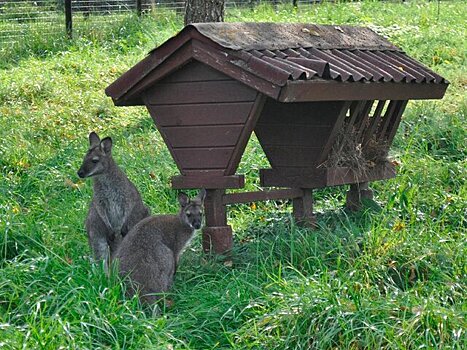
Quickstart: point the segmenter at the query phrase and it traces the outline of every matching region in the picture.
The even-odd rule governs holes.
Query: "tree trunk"
[[[224,18],[224,0],[186,0],[185,17],[185,25],[192,23],[217,22],[223,22]]]

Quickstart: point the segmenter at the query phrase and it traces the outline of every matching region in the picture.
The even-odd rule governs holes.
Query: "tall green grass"
[[[107,278],[102,267],[91,264],[83,223],[92,192],[90,182],[79,180],[76,173],[87,147],[87,134],[92,130],[114,137],[114,155],[155,213],[176,212],[176,195],[170,188],[170,177],[178,171],[145,109],[137,107],[115,108],[104,93],[104,88],[156,46],[181,29],[181,19],[168,13],[128,19],[119,30],[78,38],[57,46],[33,44],[4,53],[0,77],[0,347],[7,349],[302,349],[462,349],[466,347],[466,227],[467,201],[465,59],[466,20],[462,1],[442,2],[438,17],[437,2],[382,3],[376,2],[321,4],[295,9],[289,6],[273,7],[262,5],[251,10],[231,10],[228,21],[290,21],[364,25],[371,26],[452,82],[442,101],[410,102],[390,155],[399,163],[397,178],[372,184],[376,200],[359,213],[343,212],[346,187],[315,191],[319,228],[313,231],[298,227],[293,223],[289,202],[272,202],[231,206],[229,221],[236,233],[232,265],[202,256],[199,236],[183,256],[170,297],[174,305],[157,315],[123,295],[124,283],[116,278]],[[258,169],[268,165],[254,137],[248,146],[238,172],[245,172],[250,190],[258,186]]]

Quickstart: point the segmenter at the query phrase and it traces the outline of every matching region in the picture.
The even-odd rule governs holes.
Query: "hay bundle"
[[[332,147],[327,160],[321,165],[327,168],[343,167],[347,167],[353,170],[358,175],[364,175],[372,168],[387,161],[388,153],[388,146],[386,142],[378,142],[374,136],[367,144],[363,146],[362,143],[361,137],[359,137],[354,126],[348,127],[348,125],[344,125],[340,130]]]

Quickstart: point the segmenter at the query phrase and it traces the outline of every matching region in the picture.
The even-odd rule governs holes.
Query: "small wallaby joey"
[[[89,244],[96,260],[106,260],[116,249],[124,236],[141,220],[150,215],[149,209],[145,206],[137,189],[115,162],[112,157],[112,140],[109,136],[101,140],[95,132],[90,132],[89,137],[90,147],[85,156],[82,164],[77,173],[80,178],[93,177],[93,195],[85,225],[88,235]]]
[[[193,237],[195,230],[201,228],[203,216],[203,203],[206,192],[203,188],[193,200],[183,193],[179,194],[178,199],[180,206],[179,215],[155,215],[144,219],[135,226],[122,241],[115,255],[115,259],[118,265],[120,276],[128,276],[133,283],[128,289],[128,293],[131,297],[138,289],[141,301],[146,304],[152,304],[161,298],[160,294],[168,291],[173,283],[173,279],[181,254]]]

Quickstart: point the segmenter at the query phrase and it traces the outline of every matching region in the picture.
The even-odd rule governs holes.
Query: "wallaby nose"
[[[84,178],[84,171],[81,169],[79,169],[77,173],[77,174],[80,178]]]
[[[195,222],[193,226],[195,229],[200,229],[201,227],[201,222]]]

